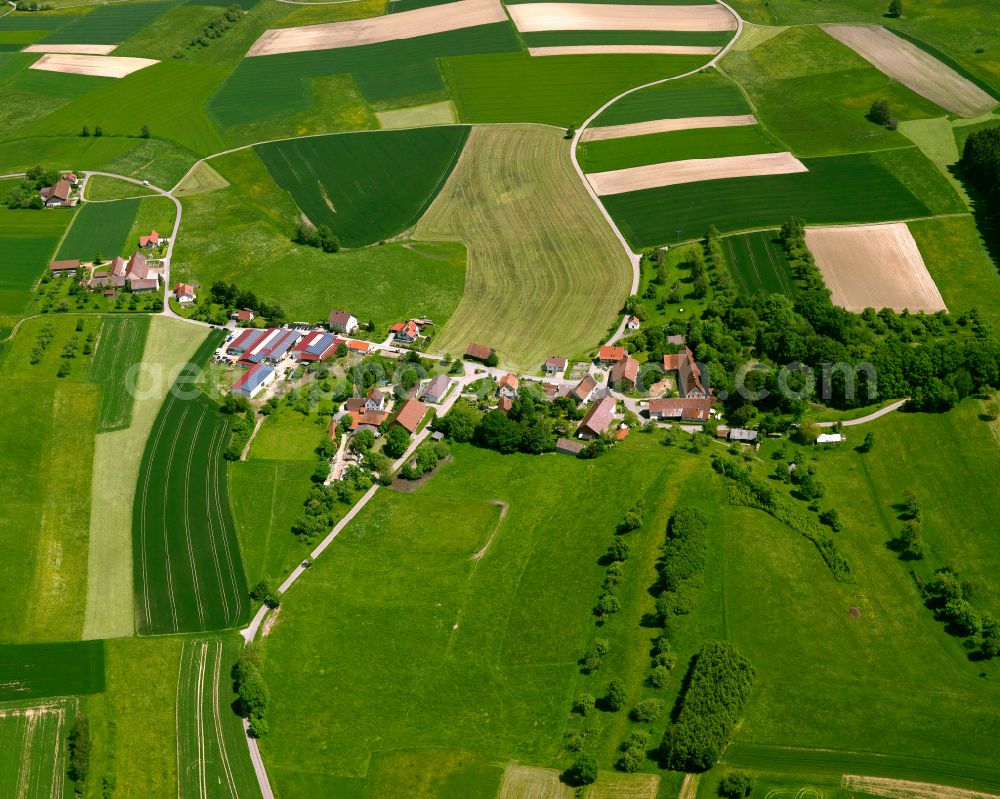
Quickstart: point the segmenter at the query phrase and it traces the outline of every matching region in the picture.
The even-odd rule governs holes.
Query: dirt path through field
[[[640,5],[555,2],[557,3],[530,3],[509,5],[508,12],[520,32],[589,30],[593,31],[726,31],[736,29],[736,22],[723,6],[713,3],[702,5]]]
[[[529,48],[529,54],[534,57],[570,55],[648,54],[675,55],[712,55],[719,52],[719,47],[671,45],[606,44],[608,45],[577,45],[534,47]]]
[[[132,73],[160,62],[154,59],[91,55],[67,54],[50,54],[42,55],[30,68],[34,70],[103,77],[122,78]]]
[[[471,559],[478,562],[488,551],[509,511],[509,503],[503,500],[495,499],[497,500],[490,500],[490,504],[494,504],[500,506],[501,510],[501,514],[488,539],[480,550],[472,555]]]
[[[751,113],[746,115],[710,116],[670,118],[641,122],[590,128],[586,129],[581,137],[583,142],[623,138],[660,133],[697,129],[757,125],[757,119]]]
[[[854,775],[843,775],[841,783],[845,789],[893,799],[1000,799],[997,795],[988,793],[964,789],[946,785]]]

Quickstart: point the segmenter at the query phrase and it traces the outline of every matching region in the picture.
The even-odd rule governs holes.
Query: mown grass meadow
[[[607,108],[594,121],[593,126],[608,126],[649,121],[664,118],[677,118],[697,116],[719,116],[738,115],[750,113],[750,109],[737,84],[723,77],[714,69],[672,81],[668,81],[630,93]]]
[[[105,262],[112,260],[122,252],[126,245],[126,239],[139,207],[139,199],[123,199],[106,202],[88,203],[78,210],[72,226],[59,248],[58,258],[63,259],[76,259],[90,262],[99,254]]]
[[[90,379],[102,386],[101,400],[98,417],[98,433],[108,432],[128,428],[132,418],[133,397],[131,389],[137,384],[128,380],[130,370],[142,360],[151,319],[147,316],[104,317],[98,335],[96,348],[90,371]]]
[[[741,290],[748,294],[752,294],[761,291],[792,296],[796,293],[796,286],[776,229],[727,237],[722,240],[723,251],[730,271]]]

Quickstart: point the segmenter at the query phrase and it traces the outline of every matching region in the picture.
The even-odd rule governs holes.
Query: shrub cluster
[[[34,365],[39,363],[44,356],[45,352],[51,343],[54,333],[53,326],[49,323],[45,323],[40,327],[30,358],[30,364]]]
[[[748,702],[756,674],[753,668],[731,643],[723,641],[709,641],[704,644],[696,657],[687,687],[682,699],[677,721],[665,733],[661,750],[664,767],[681,772],[705,771],[715,763],[728,741],[731,731],[741,718]]]
[[[76,785],[76,794],[82,794],[89,770],[92,744],[89,729],[89,721],[85,715],[78,713],[67,739],[69,762],[68,776]]]
[[[265,716],[270,703],[270,692],[260,668],[262,657],[260,649],[254,644],[249,644],[242,652],[232,671],[233,687],[237,695],[236,708],[240,716],[249,719],[251,735],[259,738],[268,733],[268,726]]]
[[[432,444],[424,444],[417,449],[412,460],[404,465],[400,470],[399,475],[404,479],[417,479],[434,469],[441,460],[449,455],[449,447],[445,442],[439,441]]]
[[[977,657],[988,659],[1000,656],[1000,623],[987,612],[980,612],[973,604],[975,589],[969,582],[960,581],[959,576],[949,565],[936,572],[935,579],[929,584],[921,587],[927,599],[927,606],[935,611],[938,619],[946,623],[951,634],[962,636],[980,636]]]
[[[624,772],[631,773],[639,771],[646,759],[649,746],[649,734],[644,730],[636,730],[628,735],[619,748],[621,753],[615,763],[616,768]]]
[[[252,436],[256,422],[255,412],[248,407],[245,411],[233,413],[229,443],[224,453],[224,458],[233,461],[240,460],[243,451]]]
[[[297,244],[319,248],[324,252],[331,253],[339,252],[340,242],[329,226],[322,224],[316,227],[299,224],[293,237],[293,241]]]
[[[204,26],[200,34],[189,41],[188,48],[199,47],[208,47],[212,40],[220,38],[227,31],[231,28],[233,24],[239,21],[245,12],[240,5],[231,5],[221,15]]]
[[[272,325],[281,325],[287,320],[281,305],[269,303],[250,290],[240,289],[236,284],[217,280],[211,287],[207,295],[208,302],[198,302],[191,317],[212,323],[221,324],[227,321],[229,314],[237,310],[248,309],[254,312],[256,316],[263,317]],[[219,305],[222,311],[213,313],[212,304]]]

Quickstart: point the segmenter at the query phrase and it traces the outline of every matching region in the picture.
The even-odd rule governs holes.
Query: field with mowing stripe
[[[10,210],[5,207],[0,209],[0,318],[18,315],[30,301],[32,287],[45,271],[48,262],[53,256],[59,240],[74,217],[74,212],[67,209],[67,213],[41,213],[29,210]],[[2,181],[0,185],[0,192],[4,195],[15,186],[13,181]]]
[[[131,389],[134,383],[127,381],[127,375],[134,365],[140,362],[145,345],[150,323],[149,316],[118,317],[104,317],[98,336],[90,372],[90,380],[103,385],[96,432],[101,433],[127,428],[131,424],[133,399]]]
[[[858,223],[894,220],[930,215],[930,210],[868,153],[802,160],[809,172],[796,174],[716,180],[644,190],[603,198],[604,203],[632,245],[639,248],[700,237],[710,224],[715,224],[723,233],[776,225],[793,215],[804,217],[810,224]],[[930,162],[925,161],[926,168],[943,180]]]
[[[679,80],[669,81],[631,93],[620,99],[600,114],[592,124],[596,126],[608,126],[648,121],[665,118],[677,118],[699,116],[719,116],[738,115],[750,113],[750,108],[736,84],[720,75],[716,70],[708,70]]]
[[[0,672],[3,676],[3,682],[0,686],[0,701],[4,701],[97,693],[104,691],[104,641],[72,641],[74,642],[39,644],[0,644]]]
[[[465,293],[452,319],[435,337],[435,349],[455,354],[463,352],[470,341],[481,341],[496,348],[503,363],[533,370],[550,353],[574,353],[594,345],[614,322],[629,287],[630,270],[620,247],[579,182],[569,162],[568,144],[557,130],[531,126],[475,127],[455,172],[415,230],[415,237],[423,240],[454,239],[465,241],[470,253]]]
[[[130,3],[126,5],[98,7],[89,13],[78,17],[44,39],[45,43],[67,43],[112,44],[122,42],[174,6],[176,1],[150,3]]]
[[[774,152],[778,152],[783,149],[769,138],[763,128],[756,126],[739,126],[678,131],[582,143],[577,150],[578,161],[585,172],[599,172],[680,160],[735,156]]]
[[[444,126],[408,130],[342,134],[263,144],[255,148],[277,185],[286,190],[314,225],[327,224],[346,247],[359,247],[396,236],[414,225],[445,183],[460,155],[469,132],[467,126]]]
[[[149,436],[140,471],[133,514],[133,562],[138,633],[143,634],[207,631],[232,627],[243,621],[249,610],[246,580],[229,503],[228,480],[222,453],[228,442],[230,422],[204,394],[183,382],[195,373],[190,366],[184,370],[175,385],[188,387],[183,391],[170,390]],[[205,341],[192,362],[203,365],[221,338],[218,334]]]
[[[777,236],[777,230],[771,230],[726,237],[722,240],[723,250],[731,273],[737,285],[745,293],[752,294],[758,291],[769,293],[779,293],[791,297],[796,293],[796,285],[792,277],[783,248]]]
[[[59,249],[58,258],[90,261],[99,253],[106,262],[119,255],[123,249],[128,234],[139,207],[139,199],[124,199],[108,202],[88,203],[78,210],[73,224]]]
[[[537,122],[563,127],[581,123],[610,98],[635,85],[684,73],[697,68],[708,60],[708,56],[650,55],[593,55],[532,57],[523,52],[449,58],[441,59],[441,66],[462,121],[478,123]],[[508,89],[513,86],[519,87],[515,93]]]
[[[65,737],[73,722],[76,706],[75,701],[64,700],[33,705],[25,704],[0,708],[0,795],[22,799],[58,799],[73,792],[66,775],[67,757]]]
[[[565,31],[546,31],[524,32],[521,35],[528,47],[628,44],[633,45],[671,45],[721,48],[733,36],[731,31],[658,31],[646,30],[624,31],[602,30],[567,30]]]
[[[178,799],[204,799],[208,796],[235,799],[252,799],[261,795],[247,746],[241,718],[230,707],[236,698],[232,691],[231,669],[238,657],[242,642],[237,636],[209,639],[195,638],[184,641],[177,685],[177,749]]]

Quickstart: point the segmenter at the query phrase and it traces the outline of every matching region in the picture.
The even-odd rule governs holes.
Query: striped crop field
[[[0,709],[0,796],[22,799],[60,799],[72,791],[67,789],[65,736],[72,722],[76,703],[70,699],[32,705],[21,705]]]
[[[196,370],[190,366],[184,369],[168,394],[150,433],[140,469],[133,515],[133,560],[138,632],[143,635],[227,629],[240,624],[249,613],[246,579],[231,510],[226,469],[222,454],[229,439],[229,422],[212,400],[190,385]],[[202,345],[192,362],[204,363],[221,339],[213,335]]]
[[[141,361],[150,324],[150,316],[116,316],[103,318],[90,370],[90,380],[101,384],[102,390],[97,422],[97,432],[108,432],[128,428],[132,420],[133,397],[130,389],[129,370]]]
[[[723,249],[731,273],[736,283],[745,294],[753,294],[760,290],[769,293],[780,293],[790,297],[796,293],[796,285],[792,277],[784,251],[778,238],[776,229],[726,237],[722,240]]]
[[[134,198],[107,202],[87,203],[78,211],[70,229],[59,249],[58,259],[77,259],[90,262],[98,254],[105,260],[113,259],[121,252],[139,208],[139,200]]]
[[[232,692],[230,672],[238,657],[241,643],[236,636],[225,639],[192,639],[184,641],[178,677],[176,706],[178,799],[258,799],[261,794],[247,746],[242,721],[231,706],[236,697]]]

